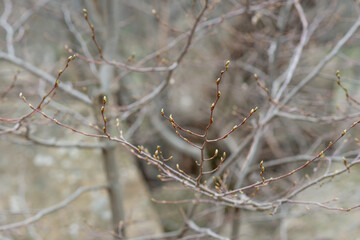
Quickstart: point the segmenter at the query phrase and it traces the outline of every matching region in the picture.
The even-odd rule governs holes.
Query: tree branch
[[[91,191],[95,191],[105,189],[109,187],[106,185],[100,185],[98,186],[86,187],[82,187],[78,188],[75,192],[59,203],[47,208],[40,210],[37,214],[22,221],[5,225],[0,226],[0,231],[5,231],[25,226],[36,222],[40,220],[44,217],[65,207],[82,195],[83,193]]]

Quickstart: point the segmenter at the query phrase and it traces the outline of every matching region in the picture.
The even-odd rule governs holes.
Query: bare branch
[[[212,237],[216,239],[225,240],[229,240],[231,239],[222,236],[212,231],[211,229],[207,228],[203,228],[199,227],[196,223],[190,220],[188,220],[187,223],[188,226],[192,229],[197,232],[206,234],[208,236]]]
[[[299,91],[301,89],[309,82],[317,76],[322,69],[332,58],[336,56],[339,51],[350,38],[355,34],[358,29],[360,25],[360,15],[355,22],[345,35],[340,39],[328,55],[325,56],[316,66],[305,78],[301,80],[299,84],[290,91],[288,95],[280,102],[283,104],[285,104],[291,100]]]
[[[6,32],[6,43],[7,51],[9,55],[14,56],[15,54],[15,50],[13,44],[13,40],[14,30],[12,26],[7,22],[10,15],[12,11],[12,4],[11,0],[4,0],[4,11],[0,18],[0,26],[4,28]]]
[[[65,199],[59,203],[47,208],[40,210],[37,214],[22,221],[10,224],[0,226],[0,231],[6,231],[25,226],[36,222],[40,220],[44,217],[65,207],[82,195],[84,193],[91,191],[95,191],[102,190],[108,188],[108,186],[106,185],[98,185],[100,186],[85,187],[81,187],[79,188],[73,193]]]
[[[301,37],[300,42],[296,49],[294,54],[289,64],[287,71],[286,77],[284,82],[277,93],[275,97],[275,102],[278,102],[283,94],[285,90],[288,86],[291,80],[292,79],[297,66],[300,60],[301,54],[302,56],[303,49],[307,42],[308,38],[308,22],[307,22],[305,14],[301,6],[297,0],[294,3],[300,17],[302,23],[303,31]]]
[[[24,60],[1,51],[0,52],[0,59],[1,59],[16,65],[43,79],[50,83],[51,84],[55,84],[56,80],[56,78],[51,75],[32,65]],[[61,84],[60,83],[59,88],[75,98],[89,105],[92,105],[93,103],[89,98],[87,95],[72,88],[70,85],[66,84]]]

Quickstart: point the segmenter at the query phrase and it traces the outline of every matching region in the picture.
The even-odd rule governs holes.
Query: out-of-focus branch
[[[291,10],[293,5],[293,1],[289,1],[281,7],[277,21],[276,25],[277,25],[278,30],[279,34],[276,38],[276,39],[272,41],[269,48],[267,52],[269,57],[269,67],[268,67],[271,80],[275,80],[274,79],[277,74],[277,71],[276,64],[278,60],[278,55],[280,51],[281,45],[281,37],[283,34],[287,25]],[[273,82],[272,87],[272,95],[276,95],[275,94],[278,90],[280,86],[280,80],[279,78]]]
[[[259,147],[261,146],[262,142],[262,137],[264,133],[265,130],[262,128],[258,128],[260,129],[257,129],[252,143],[249,151],[244,162],[242,164],[240,173],[238,174],[238,178],[236,184],[236,188],[241,187],[245,179],[247,174],[250,167],[254,162],[259,153]]]
[[[0,129],[3,131],[0,131],[0,135],[6,134],[9,133],[14,132],[19,129],[21,125],[18,123],[17,123],[11,128],[4,127],[0,125]],[[0,120],[7,120],[5,119],[4,119],[0,118]]]
[[[357,205],[349,208],[335,207],[331,207],[323,203],[312,201],[299,201],[288,199],[287,200],[283,202],[286,202],[296,204],[310,205],[314,205],[319,207],[324,208],[328,210],[332,210],[339,211],[348,212],[355,209],[360,208],[360,205]]]
[[[310,25],[308,26],[306,43],[306,45],[315,31],[323,21],[325,19],[333,14],[333,11],[336,6],[335,2],[331,3],[325,12],[317,15]],[[276,41],[273,41],[268,51],[270,64],[270,69],[272,73],[270,75],[273,79],[275,75],[275,68],[274,63],[276,58],[279,51],[280,37],[278,37]],[[285,72],[275,79],[272,85],[272,97],[277,93],[281,83],[282,79],[284,79],[287,74],[286,70]],[[284,21],[288,20],[283,17],[279,18],[278,25],[280,33],[283,33],[285,25]],[[284,14],[288,14],[291,9],[291,4],[283,6]],[[304,19],[306,21],[305,15],[303,12],[299,12],[299,6],[297,6],[298,13],[303,24]]]
[[[131,240],[154,240],[161,239],[159,240],[166,239],[177,236],[179,233],[179,229],[178,231],[168,232],[162,234],[156,235],[145,236],[128,239]]]
[[[303,9],[297,0],[294,3],[300,17],[303,29],[300,41],[290,61],[285,80],[284,82],[275,96],[275,102],[278,102],[285,90],[288,86],[293,77],[294,73],[299,62],[303,51],[303,49],[307,42],[308,38],[308,23],[304,12]]]
[[[22,59],[15,56],[13,56],[4,52],[0,51],[0,59],[1,59],[16,65],[43,79],[50,83],[51,84],[55,84],[56,78],[51,75],[32,65],[28,62]],[[69,85],[65,84],[61,84],[60,83],[59,88],[75,98],[89,105],[93,105],[93,103],[87,95],[74,89]]]
[[[278,116],[289,119],[296,120],[306,121],[310,122],[319,123],[317,122],[330,123],[345,120],[347,119],[356,118],[360,116],[360,112],[355,113],[344,116],[323,116],[319,117],[307,116],[299,114],[295,114],[289,113],[283,111],[279,111],[275,114]]]
[[[32,8],[30,9],[28,9],[23,13],[21,15],[16,21],[13,25],[14,30],[17,31],[21,28],[28,19],[42,7],[51,0],[42,0]]]
[[[105,144],[101,142],[97,143],[89,143],[77,142],[73,143],[63,142],[59,142],[55,140],[47,140],[41,139],[27,134],[26,139],[31,142],[42,146],[60,148],[72,148],[87,149],[100,148],[104,148],[108,146],[110,144]]]
[[[175,62],[169,66],[161,67],[139,67],[133,66],[119,62],[113,61],[109,61],[104,58],[104,56],[102,57],[103,61],[95,60],[92,59],[87,57],[84,57],[76,53],[76,56],[87,62],[92,64],[103,65],[108,65],[112,66],[116,68],[127,70],[133,72],[139,72],[143,73],[154,72],[167,72],[173,70],[179,65]]]
[[[12,1],[10,0],[4,0],[4,9],[3,13],[0,18],[0,26],[4,28],[6,32],[6,43],[7,51],[9,55],[14,56],[15,54],[15,50],[13,44],[13,40],[14,30],[12,26],[7,22],[8,18],[9,18],[12,11]]]
[[[303,79],[281,100],[280,105],[282,106],[289,102],[304,86],[318,75],[323,67],[334,57],[336,56],[339,51],[344,45],[356,32],[360,26],[360,15],[355,22],[345,35],[340,39],[328,55],[325,56],[307,76]],[[268,122],[279,112],[279,108],[276,106],[272,105],[268,111],[267,110],[266,116],[260,124],[264,124]]]
[[[210,237],[217,239],[224,240],[230,240],[229,238],[225,237],[222,236],[214,232],[209,228],[203,228],[199,227],[196,223],[190,220],[187,220],[187,225],[193,230],[199,233],[201,233],[205,234]]]
[[[322,69],[332,58],[336,56],[339,51],[344,45],[356,32],[360,26],[360,15],[355,22],[345,35],[340,39],[328,55],[325,56],[316,66],[304,79],[300,81],[300,83],[293,88],[285,98],[281,101],[282,104],[286,104],[288,102],[309,82],[317,76]]]
[[[106,185],[98,185],[100,186],[85,187],[81,187],[79,188],[73,193],[65,199],[59,203],[47,208],[40,210],[37,214],[22,221],[10,224],[0,226],[0,231],[5,231],[25,226],[36,222],[40,220],[45,216],[55,212],[67,206],[72,202],[82,195],[82,194],[87,192],[94,191],[102,190],[108,188],[108,186]]]
[[[256,74],[262,79],[267,79],[268,77],[268,75],[260,69],[252,65],[242,61],[238,60],[236,60],[235,62],[234,60],[234,65],[239,67],[248,72],[253,73],[251,74]]]

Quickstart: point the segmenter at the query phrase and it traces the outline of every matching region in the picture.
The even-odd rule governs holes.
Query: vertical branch
[[[300,41],[295,51],[289,64],[289,66],[287,70],[286,78],[283,84],[280,88],[275,97],[275,101],[278,102],[285,90],[288,86],[293,77],[294,73],[299,62],[303,51],[303,49],[308,41],[308,23],[304,12],[302,7],[301,6],[298,1],[295,1],[295,6],[297,10],[300,17],[303,29]]]
[[[207,138],[209,129],[214,122],[214,117],[213,119],[214,111],[214,110],[219,100],[221,95],[220,88],[220,83],[222,79],[224,73],[228,70],[230,62],[231,61],[227,61],[225,64],[225,70],[220,71],[220,76],[216,81],[216,98],[215,102],[211,104],[209,122],[205,129],[205,131],[203,137],[203,143],[201,147],[201,152],[199,168],[199,174],[197,178],[196,177],[197,183],[198,186],[203,176],[203,170],[205,159],[205,154],[204,152],[206,148],[207,143],[209,142]],[[225,154],[224,152],[224,156],[222,159],[221,164],[225,158]]]
[[[281,46],[280,42],[281,43],[280,39],[282,34],[284,33],[292,7],[292,1],[288,1],[288,3],[283,5],[280,10],[280,12],[277,21],[277,26],[279,34],[274,41],[272,41],[270,46],[268,50],[269,60],[269,73],[272,80],[274,80],[275,76],[276,76],[277,72],[276,64],[278,60],[278,56]],[[277,92],[280,85],[279,79],[273,82],[272,91],[272,95],[273,95]]]
[[[12,1],[10,0],[4,0],[4,9],[3,13],[0,18],[0,26],[1,26],[5,29],[6,33],[6,43],[7,51],[9,55],[14,56],[15,54],[15,50],[13,44],[13,40],[14,30],[12,26],[7,22],[8,18],[9,18],[12,11]]]

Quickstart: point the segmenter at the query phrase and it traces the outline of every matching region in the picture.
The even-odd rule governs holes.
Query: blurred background
[[[109,195],[104,187],[86,192],[65,206],[34,223],[18,228],[0,231],[0,239],[120,239],[122,231],[130,239],[213,239],[208,234],[186,226],[186,216],[194,206],[192,201],[178,204],[163,204],[150,200],[175,201],[199,198],[197,194],[174,181],[159,181],[157,168],[138,158],[122,146],[82,135],[58,126],[38,113],[21,121],[15,120],[32,111],[19,96],[20,91],[35,107],[52,87],[60,69],[64,68],[68,56],[77,54],[60,76],[61,86],[43,108],[48,115],[73,128],[88,133],[98,133],[104,124],[100,112],[102,96],[106,95],[108,100],[105,110],[109,132],[117,136],[116,117],[125,139],[136,146],[142,145],[153,154],[159,145],[165,157],[173,156],[170,166],[177,165],[190,176],[197,176],[200,152],[178,137],[168,121],[161,117],[161,108],[185,129],[201,133],[209,122],[210,107],[216,98],[216,80],[228,59],[231,63],[221,82],[221,97],[215,110],[214,121],[208,138],[219,138],[243,121],[254,107],[260,108],[244,125],[225,139],[208,145],[205,152],[211,157],[215,150],[227,153],[228,159],[215,175],[209,175],[209,181],[218,176],[232,189],[260,181],[259,162],[264,161],[266,179],[290,172],[315,157],[355,121],[360,119],[359,72],[359,2],[355,0],[292,1],[280,0],[259,1],[241,0],[200,0],[103,0],[27,0],[0,0],[0,226],[18,222],[35,215],[42,209],[58,204],[82,187],[112,183],[111,174],[118,175],[120,196]],[[335,174],[360,157],[358,131],[355,127],[319,159],[297,173],[258,190],[252,189],[245,193],[253,199],[274,204],[300,190],[290,198],[298,203],[285,202],[273,211],[260,212],[236,209],[219,204],[199,204],[190,217],[199,226],[231,239],[356,239],[360,232],[358,210],[340,211],[359,204],[359,167],[355,166],[339,175]],[[220,161],[217,157],[214,162],[206,165],[207,170],[215,168]],[[200,140],[191,135],[186,137],[195,144],[201,144]],[[340,79],[335,75],[338,69],[341,75]],[[192,43],[184,52],[190,38]],[[265,117],[275,112],[270,120]],[[148,95],[151,101],[142,101]],[[291,92],[298,87],[295,95]]]

